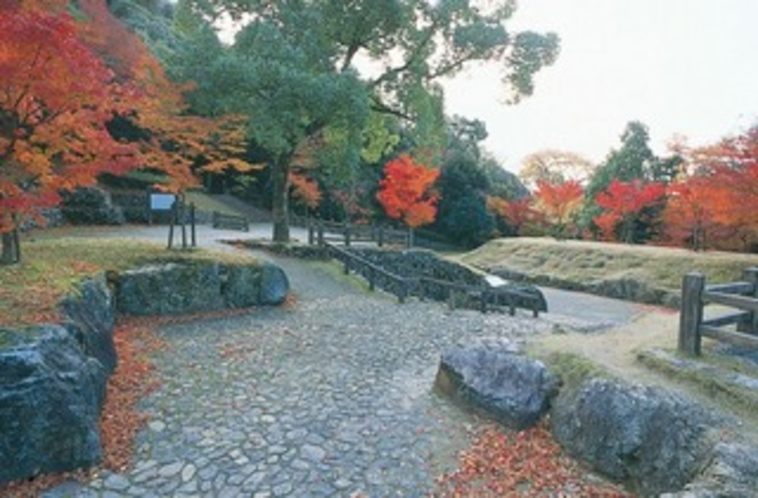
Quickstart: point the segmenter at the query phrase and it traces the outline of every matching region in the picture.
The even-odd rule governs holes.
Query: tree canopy
[[[472,2],[411,0],[407,1],[334,0],[269,2],[261,0],[191,0],[191,6],[211,20],[227,14],[246,23],[231,47],[211,46],[206,39],[203,64],[185,63],[184,74],[198,83],[194,102],[205,102],[206,111],[240,111],[249,116],[249,136],[267,152],[274,180],[274,239],[288,239],[287,210],[288,173],[294,153],[305,142],[316,140],[327,150],[332,144],[340,149],[343,162],[358,162],[363,142],[362,132],[371,111],[394,116],[404,121],[422,140],[417,140],[420,149],[414,154],[426,160],[438,158],[445,138],[434,139],[445,129],[441,109],[442,90],[437,80],[457,74],[474,62],[489,62],[500,66],[505,91],[513,103],[534,92],[533,74],[555,61],[559,44],[557,35],[528,32],[509,33],[504,25],[514,12],[515,3],[509,0]],[[330,143],[331,130],[342,130],[339,143]]]

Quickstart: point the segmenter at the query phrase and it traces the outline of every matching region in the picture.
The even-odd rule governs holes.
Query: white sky
[[[666,142],[676,134],[687,136],[691,145],[710,143],[725,135],[739,132],[758,120],[758,0],[520,0],[518,10],[507,27],[512,30],[555,31],[561,38],[561,53],[555,65],[544,69],[537,77],[535,94],[514,107],[506,105],[496,72],[480,69],[446,83],[446,112],[484,120],[490,133],[485,145],[509,170],[517,172],[524,155],[546,148],[558,148],[580,153],[597,162],[602,161],[610,150],[620,145],[620,136],[627,122],[637,119],[648,126],[654,151],[664,155]]]

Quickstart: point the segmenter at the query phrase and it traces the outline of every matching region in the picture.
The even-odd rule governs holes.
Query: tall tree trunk
[[[290,162],[289,158],[282,158],[272,165],[273,189],[272,209],[273,221],[273,232],[272,239],[276,242],[290,242],[289,215],[289,178]]]
[[[19,258],[20,254],[18,244],[19,243],[17,234],[14,229],[13,231],[2,233],[0,238],[2,242],[2,251],[0,254],[0,264],[5,265],[15,264],[15,263],[19,262]]]

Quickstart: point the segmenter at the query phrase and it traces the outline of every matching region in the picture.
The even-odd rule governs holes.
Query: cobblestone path
[[[481,337],[503,336],[520,340],[549,329],[550,322],[520,314],[515,317],[466,311],[450,312],[438,303],[410,302],[402,305],[384,294],[364,292],[346,277],[342,279],[335,264],[276,259],[289,275],[297,304],[286,308],[256,309],[244,315],[164,327],[159,333],[169,347],[155,358],[163,385],[145,401],[143,408],[152,415],[149,425],[139,436],[135,466],[125,474],[104,474],[84,488],[70,483],[48,492],[47,496],[258,496],[371,496],[425,496],[434,490],[434,477],[452,466],[456,453],[466,445],[468,428],[477,422],[431,390],[440,354],[453,345]]]

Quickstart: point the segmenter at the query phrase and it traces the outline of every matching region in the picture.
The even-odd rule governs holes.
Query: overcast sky
[[[597,162],[602,161],[610,150],[619,146],[619,137],[628,121],[639,120],[649,127],[653,149],[660,154],[665,153],[665,143],[675,134],[683,134],[693,146],[712,142],[727,134],[737,133],[758,120],[758,0],[520,0],[518,10],[508,26],[511,30],[555,31],[562,39],[561,53],[556,64],[543,70],[537,78],[535,95],[515,106],[505,105],[496,72],[483,70],[474,71],[446,84],[446,112],[485,120],[490,135],[484,145],[509,169],[517,173],[522,156],[541,149],[556,148],[578,152]]]

